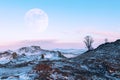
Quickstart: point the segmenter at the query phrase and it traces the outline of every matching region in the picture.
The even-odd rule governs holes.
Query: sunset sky
[[[95,42],[94,46],[100,45],[98,44],[104,43],[104,39],[107,37],[108,41],[113,41],[120,38],[120,0],[1,0],[0,3],[0,48],[9,48],[15,46],[31,45],[41,45],[41,47],[49,49],[54,48],[83,48],[85,47],[83,42],[85,35],[89,35],[93,37]],[[26,14],[30,9],[39,9],[43,11],[48,17],[48,25],[46,29],[42,32],[37,31],[35,26],[29,29],[30,28],[26,26],[25,20]],[[39,25],[40,27],[43,25]]]

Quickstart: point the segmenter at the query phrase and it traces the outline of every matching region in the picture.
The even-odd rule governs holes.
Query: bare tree
[[[94,41],[92,37],[91,36],[87,36],[83,39],[85,39],[84,42],[88,50],[88,51],[93,49],[92,44]]]

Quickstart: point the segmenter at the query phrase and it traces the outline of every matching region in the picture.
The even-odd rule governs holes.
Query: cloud
[[[84,33],[84,36],[89,35],[90,35],[96,38],[97,39],[103,39],[107,38],[111,41],[115,40],[120,38],[120,33],[118,32],[106,30],[90,29],[78,29],[77,31],[76,29],[76,34],[82,34],[83,35]]]
[[[7,49],[13,50],[18,49],[18,48],[26,46],[26,47],[29,46],[33,46],[34,45],[39,46],[43,49],[50,49],[61,48],[65,48],[63,49],[68,48],[66,49],[73,48],[80,48],[81,47],[81,43],[69,42],[70,43],[64,42],[60,42],[57,40],[52,39],[54,40],[50,39],[47,40],[47,39],[44,40],[28,40],[17,42],[7,45],[3,46],[5,45],[1,46],[0,45],[0,50],[9,50]]]
[[[25,41],[21,42],[22,44],[27,46],[30,45],[37,45],[42,47],[43,48],[48,49],[61,48],[79,48],[82,46],[80,44],[82,43],[72,42],[61,42],[58,40],[32,40],[30,41]]]

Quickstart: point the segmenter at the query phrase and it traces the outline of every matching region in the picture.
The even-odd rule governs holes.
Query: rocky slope
[[[120,80],[120,40],[117,40],[117,41],[109,43],[106,43],[101,45],[95,49],[91,51],[85,52],[85,53],[80,55],[73,59],[72,60],[84,66],[86,66],[84,67],[88,70],[87,71],[91,73],[91,77],[89,78],[93,77],[100,78],[103,80]]]
[[[36,78],[38,79],[47,80],[47,79],[50,80],[120,80],[120,40],[117,40],[117,41],[110,43],[106,43],[101,45],[97,48],[91,51],[88,51],[83,54],[80,55],[74,58],[62,60],[48,61],[43,61],[38,64],[34,69],[35,69],[38,75]],[[45,67],[45,68],[42,67],[46,66]]]
[[[33,47],[30,47],[30,50],[25,49],[27,48],[21,49],[16,51],[16,53],[19,52],[21,56],[13,58],[11,58],[11,60],[3,64],[0,64],[0,71],[2,71],[0,75],[1,76],[0,79],[7,80],[14,80],[12,79],[19,80],[120,80],[120,40],[117,40],[117,41],[109,43],[106,43],[101,45],[95,49],[91,51],[88,51],[76,57],[72,58],[68,58],[68,59],[63,56],[61,52],[55,51],[44,50],[40,48],[36,48],[39,50],[35,50],[35,52]],[[37,58],[39,57],[41,53],[48,54],[50,54],[44,58],[46,59]],[[5,57],[7,55],[11,55],[7,53],[6,55],[1,54]],[[12,51],[8,51],[11,52],[13,55],[13,52]],[[36,56],[32,54],[36,54],[38,56]],[[57,57],[58,58],[53,58],[53,57]],[[52,56],[49,55],[53,54],[52,55]],[[12,73],[15,72],[15,74]],[[7,71],[8,73],[5,72]],[[14,54],[15,56],[15,53]]]

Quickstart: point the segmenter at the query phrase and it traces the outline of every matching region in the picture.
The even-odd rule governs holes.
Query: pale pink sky
[[[54,48],[85,48],[85,46],[83,42],[84,41],[84,37],[88,35],[92,36],[94,40],[94,44],[93,46],[95,47],[103,43],[106,38],[107,38],[109,42],[114,41],[120,38],[120,0],[115,0],[117,1],[111,0],[61,0],[12,0],[1,0],[0,3],[0,49],[5,49],[15,48],[23,46],[34,45],[39,45],[43,48],[51,49]]]

